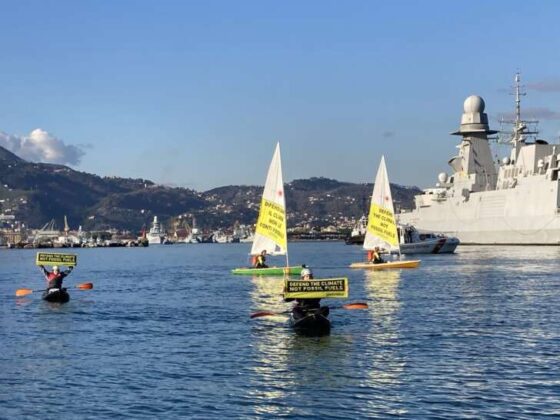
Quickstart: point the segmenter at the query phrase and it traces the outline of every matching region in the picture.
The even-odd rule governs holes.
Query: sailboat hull
[[[406,261],[394,261],[376,264],[367,262],[351,263],[350,268],[379,270],[388,269],[415,268],[417,268],[420,264],[420,260],[410,260]]]
[[[295,275],[299,275],[302,269],[302,266],[292,266],[290,267],[280,267],[258,268],[253,268],[249,267],[237,268],[231,270],[231,273],[237,275],[261,275],[272,276]]]

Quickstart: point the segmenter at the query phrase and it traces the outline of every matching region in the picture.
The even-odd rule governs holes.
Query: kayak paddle
[[[268,316],[284,315],[292,311],[290,310],[287,311],[279,312],[262,311],[253,313],[250,316],[251,320],[253,318]]]
[[[329,309],[341,309],[352,310],[367,309],[368,307],[367,303],[355,302],[357,303],[351,303],[340,306],[329,307]],[[283,315],[291,312],[291,309],[286,311],[280,312],[263,311],[252,313],[250,316],[251,320],[253,318],[268,316]]]
[[[41,292],[46,290],[47,289],[36,290],[25,288],[20,289],[16,290],[16,297],[20,297],[28,295],[34,292]],[[85,282],[87,283],[82,283],[75,286],[78,289],[82,290],[86,290],[93,289],[93,283],[89,282]]]

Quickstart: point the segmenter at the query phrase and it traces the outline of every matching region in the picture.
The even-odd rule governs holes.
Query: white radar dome
[[[442,184],[446,183],[448,179],[448,175],[444,172],[443,172],[438,175],[438,181]]]
[[[464,112],[467,113],[483,113],[485,108],[485,103],[483,99],[479,96],[475,95],[471,95],[465,100],[464,105]]]

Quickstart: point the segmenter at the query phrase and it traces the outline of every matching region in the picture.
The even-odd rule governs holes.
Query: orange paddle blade
[[[83,283],[79,284],[76,286],[77,288],[82,290],[93,289],[93,283],[89,283],[89,282],[87,283]]]
[[[280,314],[276,312],[260,311],[262,312],[257,312],[250,315],[250,318],[254,318],[268,316],[272,316]]]
[[[27,289],[23,288],[25,289],[20,289],[16,290],[16,296],[19,297],[28,295],[34,292],[33,291],[32,289]]]
[[[369,306],[365,303],[349,303],[351,304],[346,304],[342,306],[345,309],[353,310],[358,309],[367,309],[368,307]]]

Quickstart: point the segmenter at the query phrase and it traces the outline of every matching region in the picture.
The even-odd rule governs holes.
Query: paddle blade
[[[93,283],[89,283],[89,282],[87,283],[82,283],[77,285],[76,287],[79,289],[84,290],[93,289]]]
[[[251,319],[259,317],[270,316],[274,316],[280,314],[275,312],[261,311],[262,312],[257,312],[250,315],[250,317]]]
[[[16,290],[16,297],[19,297],[28,295],[34,292],[33,291],[32,289],[27,289],[23,288],[25,289],[20,289]]]
[[[368,308],[368,305],[365,303],[349,303],[351,304],[346,304],[342,306],[345,309],[351,310],[366,309]]]

